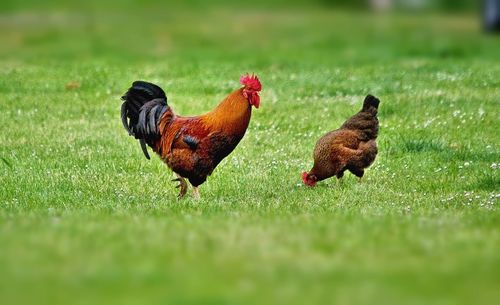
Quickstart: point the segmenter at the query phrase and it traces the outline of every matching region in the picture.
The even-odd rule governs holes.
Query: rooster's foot
[[[180,188],[180,193],[179,191],[178,198],[180,199],[184,197],[186,195],[188,187],[187,183],[183,177],[179,176],[178,177],[178,178],[171,180],[174,181],[178,181],[179,183],[180,184],[176,186],[176,188]]]
[[[200,196],[199,189],[198,187],[193,187],[193,197],[198,200],[199,198],[200,200]]]

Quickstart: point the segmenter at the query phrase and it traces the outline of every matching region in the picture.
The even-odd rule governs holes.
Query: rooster
[[[315,186],[317,182],[335,176],[339,179],[343,177],[345,171],[347,170],[361,179],[364,174],[364,169],[370,166],[375,159],[378,152],[376,142],[379,126],[377,115],[380,100],[369,94],[365,99],[361,110],[349,119],[338,129],[330,132],[326,134],[317,141],[314,151],[314,164],[310,172],[302,172],[302,179],[305,184],[309,186]]]
[[[150,159],[146,145],[152,148],[178,177],[172,181],[178,181],[180,190],[179,198],[184,197],[188,188],[187,179],[193,187],[193,194],[195,198],[199,198],[199,186],[205,182],[207,178],[221,161],[232,152],[243,137],[249,124],[252,106],[259,109],[261,84],[257,76],[247,74],[240,77],[240,82],[243,86],[229,94],[215,109],[203,115],[192,117],[185,117],[176,115],[168,104],[165,92],[157,85],[142,81],[135,81],[122,98],[124,102],[121,107],[121,117],[123,125],[129,134],[139,141],[143,152],[146,158]]]

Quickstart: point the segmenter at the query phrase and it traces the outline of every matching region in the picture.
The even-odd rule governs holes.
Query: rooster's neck
[[[231,93],[213,110],[207,114],[208,123],[217,129],[236,134],[244,133],[248,126],[251,115],[251,106],[248,101],[243,95],[243,88],[239,88]]]
[[[250,107],[248,100],[243,96],[243,87],[234,91],[227,96],[213,111],[214,112],[230,113],[233,112],[243,112],[247,111]]]

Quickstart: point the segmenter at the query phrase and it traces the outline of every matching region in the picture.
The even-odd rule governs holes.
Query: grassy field
[[[385,16],[314,8],[235,9],[229,8],[168,9],[159,7],[123,8],[22,7],[7,6],[0,17],[0,304],[491,304],[500,298],[500,133],[500,39],[482,34],[474,15],[455,16],[395,14]],[[156,82],[165,88],[171,105],[178,114],[195,115],[212,109],[226,94],[239,86],[239,76],[245,72],[257,72],[263,84],[261,109],[255,110],[246,137],[201,188],[202,200],[177,200],[172,174],[156,156],[147,162],[136,141],[126,135],[119,118],[120,96],[136,78]],[[324,133],[337,127],[357,110],[367,92],[381,98],[380,115],[379,157],[360,183],[348,173],[342,184],[332,178],[311,189],[300,184],[300,172],[311,168],[313,143]]]

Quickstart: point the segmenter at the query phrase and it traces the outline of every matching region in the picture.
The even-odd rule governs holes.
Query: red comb
[[[313,187],[317,184],[316,183],[315,181],[309,181],[308,178],[308,173],[306,172],[302,172],[301,178],[302,178],[303,183],[307,185],[308,186]]]
[[[307,181],[307,176],[308,176],[307,172],[303,171],[305,172],[302,172],[301,177],[304,183],[308,182]]]
[[[240,83],[246,87],[248,89],[256,91],[261,91],[262,86],[257,76],[253,74],[251,76],[247,73],[246,75],[242,75],[240,79]]]

